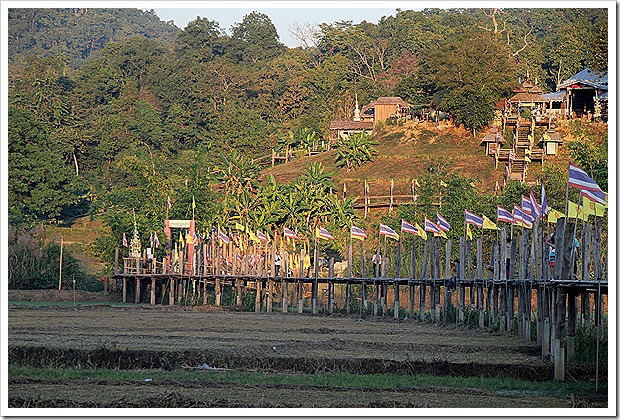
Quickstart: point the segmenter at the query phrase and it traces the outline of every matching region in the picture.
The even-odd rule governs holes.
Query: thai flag
[[[583,190],[587,190],[594,191],[601,190],[597,183],[584,171],[575,165],[570,162],[569,163],[568,184],[569,186]]]
[[[334,238],[325,228],[321,227],[318,230],[317,235],[319,238],[324,239],[334,240]]]
[[[478,228],[482,228],[483,222],[483,218],[475,214],[470,212],[467,210],[465,210],[465,220],[466,224],[472,224],[478,227]]]
[[[403,219],[401,219],[401,231],[407,233],[418,234],[418,232],[417,228],[405,220]]]
[[[167,198],[167,205],[168,209],[171,209],[172,205],[169,195]]]
[[[498,205],[497,212],[497,221],[500,222],[514,223],[514,219],[511,213],[507,210],[499,206]]]
[[[269,240],[269,239],[265,234],[260,231],[257,231],[256,235],[259,240],[263,242],[268,242]]]
[[[123,246],[128,247],[128,241],[127,241],[125,233],[123,231],[123,236],[122,240],[123,242]]]
[[[522,195],[522,200],[521,204],[523,212],[524,213],[530,215],[532,214],[532,203],[531,203],[529,198],[525,196]]]
[[[606,195],[603,191],[599,189],[600,190],[583,190],[582,189],[581,194],[591,200],[602,205],[606,205]]]
[[[285,227],[284,226],[283,233],[283,234],[285,238],[298,239],[298,236],[291,230]]]
[[[532,190],[530,192],[530,201],[532,208],[532,216],[534,220],[538,219],[540,216],[542,212],[542,208],[541,207],[536,200]]]
[[[527,228],[531,228],[532,226],[533,219],[532,216],[525,213],[523,215],[523,226]]]
[[[226,244],[228,244],[230,240],[230,239],[222,230],[221,232],[220,230],[219,235],[220,240]]]
[[[425,219],[425,226],[424,230],[428,232],[430,232],[437,233],[437,234],[441,233],[441,229],[434,223],[426,218]]]
[[[379,235],[383,235],[387,237],[390,237],[395,239],[399,239],[399,235],[395,232],[389,227],[383,224],[380,224]]]
[[[546,193],[545,191],[544,184],[542,185],[541,194],[541,214],[546,215],[549,213],[549,207],[547,201]]]
[[[440,229],[447,232],[450,231],[451,227],[449,223],[447,221],[442,215],[437,212],[437,224],[439,228]]]
[[[523,224],[523,219],[524,213],[522,209],[518,206],[515,204],[513,208],[513,214],[514,212],[513,219],[514,219],[513,223],[518,225],[519,224]]]
[[[367,238],[367,236],[365,232],[360,228],[353,225],[351,227],[351,237],[354,238],[363,240]]]

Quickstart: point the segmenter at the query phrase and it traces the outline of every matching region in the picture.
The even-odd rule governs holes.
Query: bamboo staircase
[[[531,155],[533,142],[530,135],[530,124],[525,125],[518,125],[516,129],[515,142],[515,158],[510,165],[509,179],[524,182],[527,174],[527,165]]]

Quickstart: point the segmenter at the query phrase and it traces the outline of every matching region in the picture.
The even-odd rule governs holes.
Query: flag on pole
[[[599,189],[600,190],[583,190],[582,189],[581,194],[584,198],[588,198],[588,199],[604,206],[606,206],[607,202],[607,195],[603,191]]]
[[[499,206],[498,205],[497,212],[497,220],[498,222],[502,222],[513,223],[514,219],[512,213],[505,209]]]
[[[449,230],[450,232],[451,227],[449,223],[447,221],[442,215],[437,212],[437,224],[440,230],[448,232]]]
[[[363,229],[360,228],[353,225],[351,227],[351,237],[357,239],[363,240],[367,238],[367,236]]]
[[[418,232],[417,228],[405,220],[403,219],[401,219],[401,232],[408,233],[417,234]]]
[[[433,235],[437,237],[442,237],[446,239],[448,239],[445,232],[446,231],[440,230],[440,233],[434,233]]]
[[[171,209],[172,206],[170,197],[168,195],[167,199],[167,203],[168,209]]]
[[[568,204],[568,218],[573,218],[580,219],[586,221],[588,220],[588,215],[584,214],[583,207],[578,205],[578,204],[571,201],[569,201]]]
[[[193,235],[192,236],[188,230],[186,233],[186,242],[189,246],[189,244],[193,244],[195,239]]]
[[[595,201],[589,199],[585,193],[589,191],[584,190],[582,193],[583,206],[584,214],[590,215],[591,214],[600,217],[604,216],[605,206]]]
[[[540,205],[541,209],[541,213],[542,215],[546,215],[549,213],[549,209],[548,205],[547,200],[545,189],[543,183],[541,190],[541,203]]]
[[[193,245],[196,246],[199,244],[200,236],[197,231],[196,233],[195,231],[193,239]]]
[[[221,242],[225,243],[223,244],[228,244],[230,240],[230,239],[223,231],[219,231],[219,235],[218,235]]]
[[[533,220],[532,216],[525,213],[523,213],[523,227],[530,229],[532,228],[532,224]]]
[[[446,187],[449,185],[446,183],[442,180],[440,180],[440,186],[445,187]]]
[[[485,229],[495,230],[499,230],[496,224],[489,219],[488,217],[483,214],[483,224],[482,228]]]
[[[427,240],[427,236],[425,231],[424,231],[416,222],[415,227],[417,230],[417,235],[421,237],[425,240]]]
[[[523,226],[523,219],[524,213],[522,209],[518,206],[515,204],[513,208],[513,224],[520,226]]]
[[[472,224],[478,227],[478,228],[482,228],[483,222],[483,218],[467,210],[465,210],[465,223],[468,224]]]
[[[160,246],[160,242],[158,238],[157,234],[155,231],[154,238],[154,247],[157,248]]]
[[[542,213],[542,209],[541,207],[536,200],[532,190],[530,192],[530,200],[532,211],[532,215],[534,220],[538,219]]]
[[[383,224],[380,224],[379,228],[379,235],[383,235],[387,237],[393,238],[397,240],[399,239],[399,235],[395,232],[389,227]]]
[[[556,210],[549,208],[548,217],[548,222],[551,223],[557,223],[557,220],[561,218],[565,218],[565,214]]]
[[[123,242],[123,246],[128,247],[128,241],[127,241],[125,233],[123,231],[123,236],[122,240]]]
[[[424,229],[425,231],[439,234],[442,232],[440,228],[436,224],[429,220],[430,219],[425,218],[425,227]]]
[[[334,238],[325,228],[321,227],[317,227],[315,233],[317,238],[323,239],[334,240]]]
[[[569,162],[568,185],[572,187],[577,188],[581,190],[588,190],[593,191],[600,190],[600,188],[596,182],[584,171],[580,168],[575,165],[571,162]]]
[[[283,234],[285,238],[298,239],[298,237],[295,232],[285,227],[283,229]]]
[[[260,231],[258,231],[257,230],[256,235],[258,239],[259,240],[263,242],[268,242],[269,240],[269,239],[265,234]]]
[[[473,240],[473,237],[470,226],[468,223],[466,226],[466,233],[470,241]]]
[[[182,233],[183,232],[179,232],[179,242],[184,249],[185,245],[184,239]]]
[[[522,201],[521,205],[523,213],[530,215],[532,215],[532,204],[530,201],[529,197],[523,196],[522,194]]]

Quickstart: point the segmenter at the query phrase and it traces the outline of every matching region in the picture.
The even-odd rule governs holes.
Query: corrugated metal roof
[[[329,129],[332,130],[364,130],[362,129],[371,130],[373,127],[373,121],[333,121],[330,125]]]
[[[407,108],[412,106],[400,97],[380,97],[376,100],[371,102],[362,108],[362,113],[364,113],[370,109],[374,109],[375,105],[379,104],[384,105],[399,105]]]
[[[565,96],[566,96],[566,92],[565,91],[562,91],[558,92],[553,92],[542,94],[541,97],[547,101],[563,101]]]
[[[606,72],[605,74],[599,73],[590,69],[586,68],[568,79],[559,84],[557,87],[558,90],[568,87],[574,84],[581,84],[593,87],[599,89],[608,89],[608,75]]]

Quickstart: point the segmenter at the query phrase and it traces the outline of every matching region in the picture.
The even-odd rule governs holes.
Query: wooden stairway
[[[528,160],[525,158],[527,157],[531,160],[532,143],[529,138],[529,124],[525,125],[517,126],[515,140],[515,158],[509,167],[510,167],[509,179],[524,182],[526,177]]]

